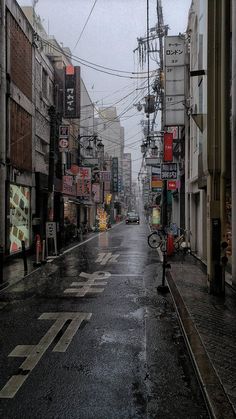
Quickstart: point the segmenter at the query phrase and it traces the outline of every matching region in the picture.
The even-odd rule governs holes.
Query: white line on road
[[[77,297],[83,297],[87,294],[102,293],[104,290],[104,288],[93,288],[90,286],[84,286],[81,290],[77,288],[69,288],[65,290],[64,289],[64,293],[69,295],[70,294],[75,294],[72,296]]]
[[[17,345],[14,349],[8,356],[11,357],[26,357],[25,361],[20,366],[18,375],[13,375],[2,389],[0,392],[0,398],[13,398],[33,369],[38,363],[42,356],[52,343],[60,331],[68,320],[71,321],[59,341],[53,349],[54,352],[65,352],[76,332],[84,320],[89,320],[92,314],[79,312],[75,313],[66,312],[64,313],[44,313],[38,318],[41,320],[55,320],[54,324],[50,328],[37,345]]]
[[[111,273],[111,276],[115,276],[130,277],[141,277],[144,275],[140,274],[124,274],[126,273],[119,274],[115,274]]]

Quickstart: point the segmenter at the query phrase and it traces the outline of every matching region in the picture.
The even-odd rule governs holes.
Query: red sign
[[[177,186],[176,181],[168,181],[167,184],[167,189],[170,190],[176,190],[177,188]]]
[[[163,161],[166,162],[172,162],[173,160],[173,133],[164,133],[164,156]]]
[[[69,144],[67,139],[61,138],[59,141],[59,147],[65,149],[66,147],[67,149]]]
[[[62,192],[63,194],[76,196],[76,186],[73,181],[73,177],[71,176],[63,176],[62,181]]]
[[[76,178],[79,179],[87,179],[87,180],[91,179],[91,168],[87,167],[80,167],[75,164],[73,164],[68,171],[68,173],[71,173],[72,175],[76,175]]]
[[[78,179],[77,184],[77,196],[82,197],[90,197],[91,193],[91,180],[85,179]]]

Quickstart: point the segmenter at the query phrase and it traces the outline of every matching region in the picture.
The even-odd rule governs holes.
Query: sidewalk
[[[36,259],[36,255],[31,255],[27,256],[27,262],[28,270],[26,275],[24,269],[24,265],[23,260],[21,255],[18,256],[13,258],[9,258],[4,264],[3,269],[3,282],[0,286],[0,292],[5,288],[18,282],[27,276],[33,273],[43,265],[38,266],[34,266]],[[82,244],[86,240],[95,235],[96,233],[93,232],[85,234],[82,241],[74,241],[66,246],[61,250],[62,254],[69,249]],[[59,255],[55,257],[61,257]]]
[[[206,274],[203,271],[199,262],[195,260],[196,259],[189,255],[183,263],[170,260],[171,268],[167,275],[167,280],[176,308],[187,344],[190,352],[208,404],[213,418],[230,419],[236,417],[236,293],[230,286],[226,286],[226,290],[225,297],[217,297],[209,294],[207,290]]]

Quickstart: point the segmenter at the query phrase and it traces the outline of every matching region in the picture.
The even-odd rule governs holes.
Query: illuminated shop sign
[[[29,237],[30,215],[30,189],[26,187],[11,184],[10,187],[10,254],[21,250],[22,246],[22,241],[25,241],[25,246],[29,248]]]

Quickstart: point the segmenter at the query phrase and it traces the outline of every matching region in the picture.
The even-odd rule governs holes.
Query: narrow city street
[[[0,318],[1,325],[0,378],[0,417],[4,419],[64,418],[73,419],[132,419],[154,418],[158,419],[209,418],[207,411],[181,332],[170,294],[158,294],[156,288],[161,282],[161,265],[156,251],[149,248],[147,244],[148,227],[143,218],[140,225],[127,225],[123,222],[114,226],[109,231],[95,234],[33,274],[2,292]]]

